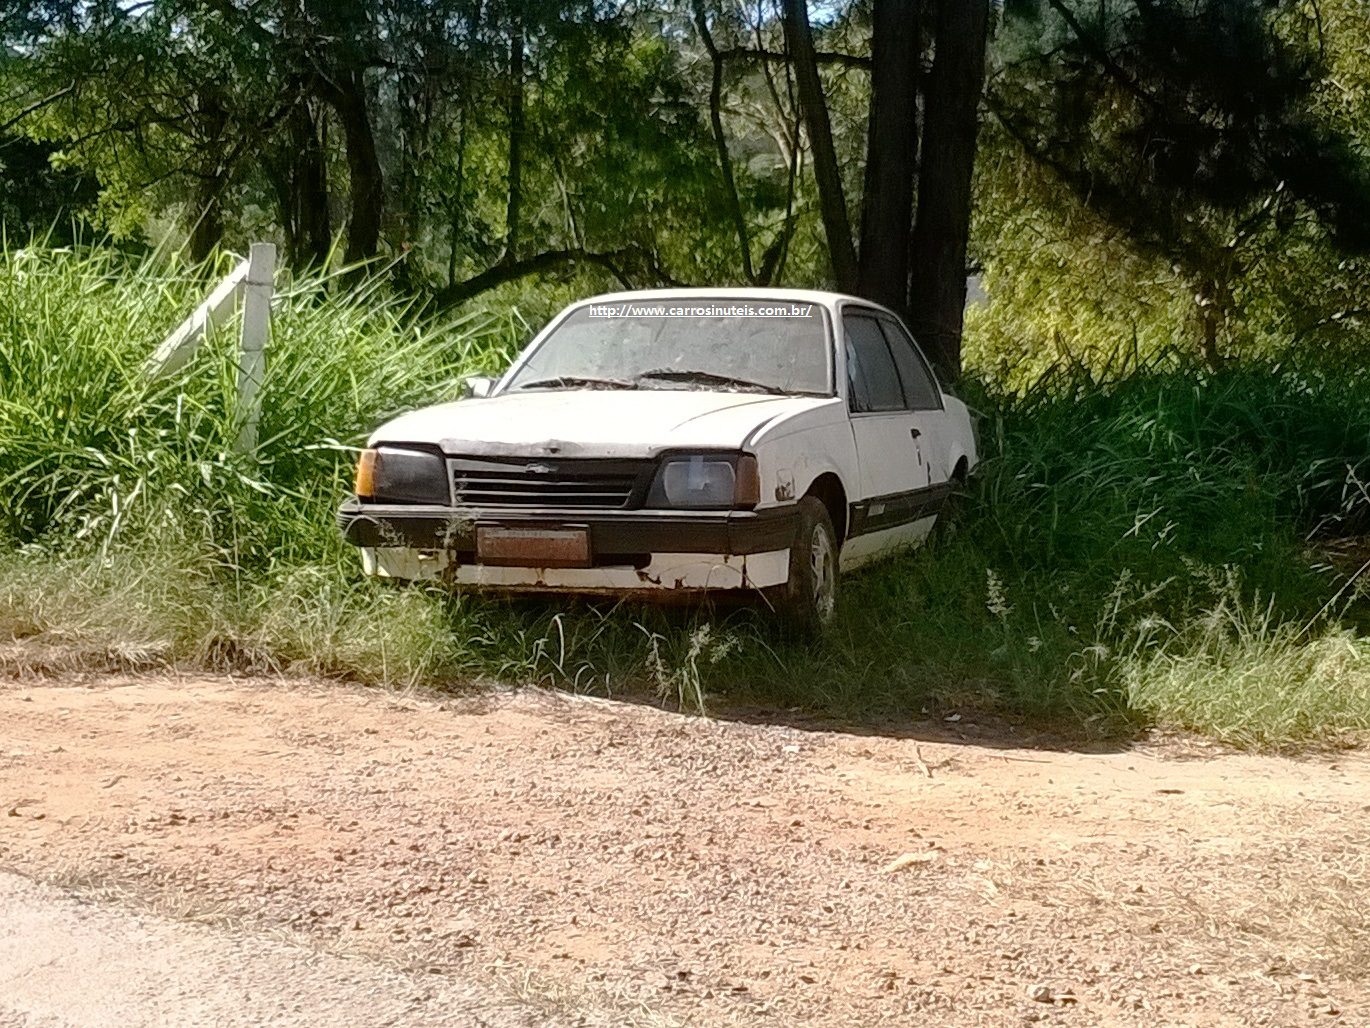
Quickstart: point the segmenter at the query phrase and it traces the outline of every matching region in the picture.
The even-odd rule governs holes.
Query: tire
[[[949,483],[951,490],[939,511],[932,530],[932,538],[937,542],[948,541],[956,535],[966,505],[967,489],[967,476],[962,466],[958,466]]]
[[[807,496],[798,503],[800,525],[790,552],[789,579],[778,595],[777,612],[785,628],[800,637],[816,637],[832,622],[837,598],[839,573],[839,550],[831,518],[825,505],[815,497]]]

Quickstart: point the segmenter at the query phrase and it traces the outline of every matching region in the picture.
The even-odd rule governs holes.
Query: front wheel
[[[798,503],[800,526],[790,553],[789,578],[780,596],[776,609],[786,626],[800,635],[810,636],[818,634],[832,621],[835,611],[839,578],[838,547],[830,515],[824,504],[814,497],[806,497]]]

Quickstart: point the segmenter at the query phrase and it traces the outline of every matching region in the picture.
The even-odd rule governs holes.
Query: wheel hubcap
[[[810,558],[813,586],[813,601],[819,621],[825,623],[831,620],[835,607],[836,573],[834,552],[830,538],[821,526],[815,525],[811,539],[810,550]]]

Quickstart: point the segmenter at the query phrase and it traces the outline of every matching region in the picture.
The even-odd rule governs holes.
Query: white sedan
[[[458,588],[663,599],[717,593],[759,596],[799,626],[818,629],[832,617],[840,574],[925,539],[945,501],[976,465],[975,437],[968,408],[944,390],[907,329],[891,311],[855,297],[813,290],[649,290],[601,296],[570,306],[537,335],[501,379],[468,379],[469,398],[406,413],[376,430],[359,460],[354,498],[342,505],[338,521],[371,575],[442,581]]]

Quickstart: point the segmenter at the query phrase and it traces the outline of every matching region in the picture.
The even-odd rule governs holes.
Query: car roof
[[[695,286],[623,291],[596,295],[577,302],[574,306],[591,303],[600,303],[682,299],[704,297],[742,301],[750,300],[759,301],[785,300],[820,304],[831,308],[846,300],[885,309],[882,305],[850,294],[822,290],[770,287],[725,287]]]

